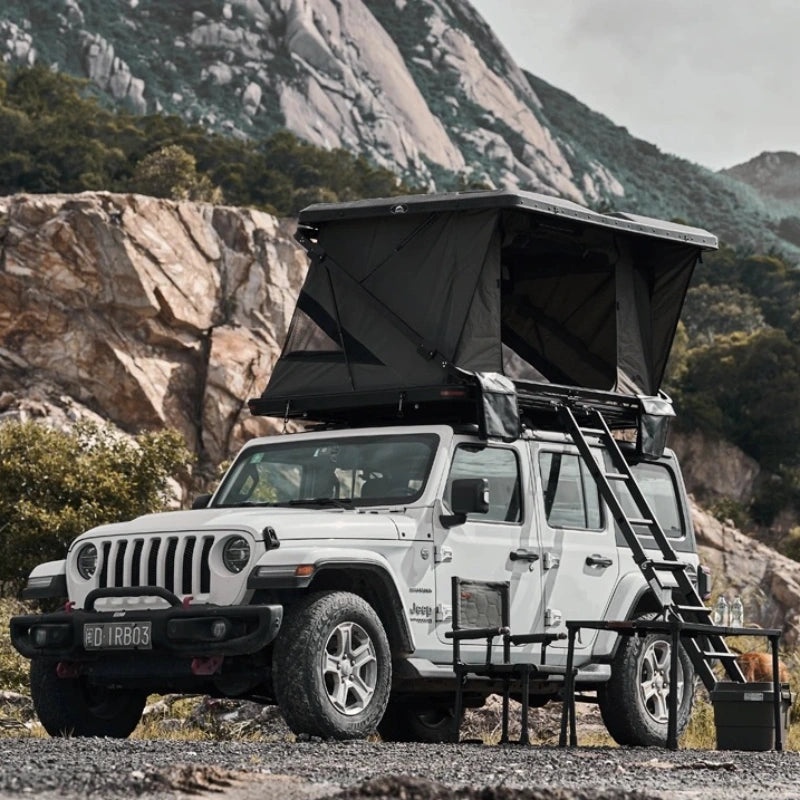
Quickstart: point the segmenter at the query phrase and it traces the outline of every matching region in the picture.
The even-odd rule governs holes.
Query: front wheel
[[[623,637],[611,666],[611,679],[598,690],[598,701],[602,718],[609,733],[618,744],[630,746],[665,746],[667,739],[670,678],[671,643],[667,634],[653,633],[643,637]],[[679,736],[688,724],[693,702],[694,672],[689,657],[681,646],[678,661],[678,708],[677,731]]]
[[[287,724],[294,733],[341,739],[361,738],[376,730],[387,706],[391,680],[391,654],[384,628],[374,609],[362,598],[352,593],[334,591],[309,595],[288,610],[274,650],[273,662],[276,699]]]
[[[139,723],[146,700],[146,694],[138,691],[109,688],[89,683],[85,678],[59,678],[56,672],[57,662],[34,657],[31,662],[30,674],[32,700],[39,719],[50,736],[104,737],[127,738]]]
[[[400,698],[391,698],[383,718],[378,726],[378,731],[384,741],[439,743],[457,742],[461,719],[456,726],[453,703],[422,701],[418,699]]]

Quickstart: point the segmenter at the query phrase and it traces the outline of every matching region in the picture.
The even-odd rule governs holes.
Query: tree
[[[800,404],[796,401],[800,394],[800,346],[790,340],[783,331],[766,328],[749,335],[738,333],[716,339],[713,344],[696,348],[689,353],[686,374],[680,385],[679,408],[682,425],[692,428],[699,428],[733,442],[758,461],[764,469],[777,473],[789,467],[800,466],[800,454],[796,444],[800,437]]]
[[[0,587],[4,592],[20,590],[33,566],[41,562],[64,558],[68,545],[78,534],[100,524],[127,519],[164,508],[170,497],[169,478],[189,464],[192,458],[180,435],[173,431],[140,434],[131,442],[107,428],[81,422],[69,434],[35,423],[6,422],[0,425]]]
[[[207,202],[222,202],[222,194],[219,188],[214,186],[207,175],[198,173],[195,157],[178,145],[168,145],[146,156],[136,164],[130,185],[131,190],[144,194],[176,200],[189,200]]]
[[[710,285],[705,283],[689,289],[681,319],[686,328],[690,346],[709,344],[718,336],[729,335],[738,331],[749,334],[767,326],[758,301],[751,295],[727,285]]]

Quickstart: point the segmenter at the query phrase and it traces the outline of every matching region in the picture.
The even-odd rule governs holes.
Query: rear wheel
[[[33,658],[30,671],[32,700],[37,714],[48,735],[55,736],[102,737],[127,738],[139,723],[146,700],[145,692],[109,688],[93,684],[84,678],[59,678],[56,672],[57,662],[50,660]]]
[[[438,743],[457,742],[461,719],[456,727],[453,704],[444,702],[427,702],[419,699],[391,698],[383,718],[378,726],[378,731],[384,741]]]
[[[598,701],[603,720],[609,733],[618,744],[633,746],[665,746],[667,741],[670,676],[671,644],[668,636],[661,633],[653,633],[643,637],[623,637],[611,666],[611,679],[598,690]],[[680,646],[678,664],[678,710],[677,731],[680,736],[688,723],[693,702],[694,672],[689,657]]]

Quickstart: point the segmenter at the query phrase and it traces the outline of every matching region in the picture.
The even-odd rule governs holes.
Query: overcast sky
[[[662,149],[715,169],[742,163],[764,151],[787,150],[800,151],[800,0],[471,0],[520,66],[567,92],[637,136],[658,145]]]

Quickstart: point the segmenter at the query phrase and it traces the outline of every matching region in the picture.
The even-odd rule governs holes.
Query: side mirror
[[[440,523],[447,528],[463,524],[466,520],[468,514],[475,513],[487,513],[489,509],[489,484],[487,478],[467,478],[453,480],[451,487],[451,506],[453,513],[449,515],[440,515]]]
[[[212,496],[212,493],[206,493],[198,496],[193,500],[191,508],[194,510],[207,508]]]
[[[455,514],[485,513],[489,512],[489,484],[487,478],[467,478],[454,480],[451,489],[451,507]]]

